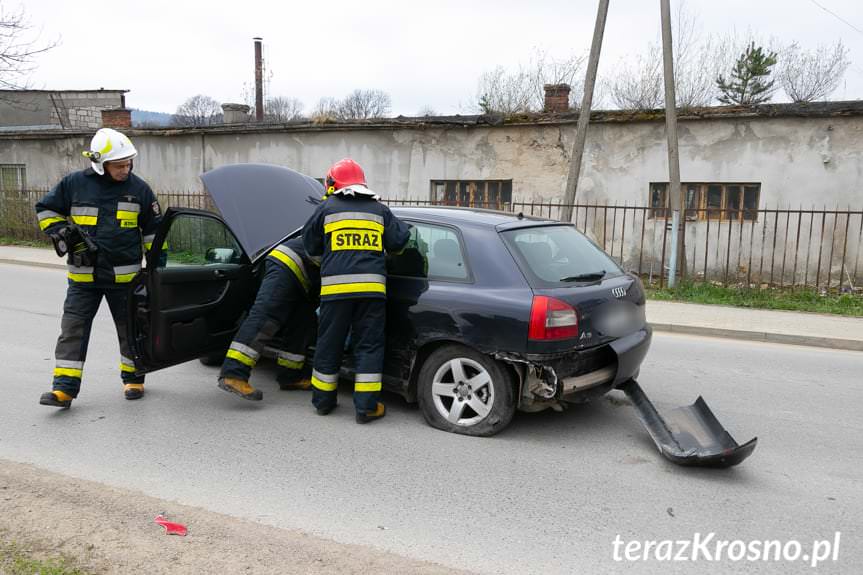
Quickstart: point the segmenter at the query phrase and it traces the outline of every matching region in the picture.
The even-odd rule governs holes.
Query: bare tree
[[[24,89],[28,87],[27,77],[35,68],[35,58],[58,45],[59,40],[54,41],[43,44],[38,44],[38,38],[28,38],[31,27],[22,8],[17,11],[7,11],[0,2],[0,89]]]
[[[509,71],[501,65],[482,74],[479,79],[476,100],[479,111],[486,113],[495,113],[510,114],[542,111],[545,101],[544,84],[567,84],[571,86],[570,105],[575,107],[580,103],[582,88],[579,76],[585,57],[573,55],[559,60],[552,58],[545,52],[537,50],[526,65],[521,65],[515,70]]]
[[[645,54],[637,56],[635,62],[631,65],[624,63],[619,67],[619,72],[610,84],[610,94],[613,102],[619,109],[636,110],[649,110],[662,107],[664,100],[663,71],[661,53],[657,44],[651,44]]]
[[[713,102],[715,87],[714,81],[724,68],[727,59],[720,43],[712,36],[703,34],[699,20],[688,8],[686,2],[680,2],[673,24],[673,40],[676,105],[681,108],[690,108],[709,105]],[[616,106],[623,109],[655,109],[664,106],[664,94],[662,52],[659,42],[654,40],[631,64],[623,63],[610,83],[611,98]]]
[[[356,89],[348,95],[339,103],[338,110],[338,115],[340,119],[359,119],[382,118],[389,115],[391,108],[391,98],[387,93],[380,90],[372,90]]]
[[[532,94],[529,75],[522,70],[515,72],[508,72],[502,65],[482,74],[479,81],[478,100],[478,107],[484,114],[495,113],[510,114],[532,111],[530,106]]]
[[[419,117],[431,117],[439,115],[437,111],[430,105],[424,105],[418,110],[417,115]]]
[[[834,46],[820,45],[814,50],[809,51],[803,50],[797,43],[792,43],[781,52],[777,74],[777,78],[786,95],[794,102],[808,102],[825,99],[836,90],[850,64],[848,57],[848,50],[839,39]]]
[[[585,61],[585,56],[572,55],[560,60],[550,57],[546,52],[536,51],[531,65],[529,69],[530,85],[532,93],[530,108],[536,111],[543,110],[545,103],[545,95],[544,86],[548,84],[566,84],[571,87],[570,98],[570,108],[578,108],[581,103],[583,91],[583,80],[579,77],[584,74],[582,68]]]
[[[265,104],[265,112],[264,121],[270,123],[284,123],[303,118],[302,112],[304,107],[300,99],[280,96],[268,99]]]
[[[221,110],[219,102],[208,96],[199,94],[189,98],[177,108],[176,112],[172,117],[172,124],[176,126],[205,126],[214,124],[219,122],[221,118]]]
[[[715,88],[714,80],[720,72],[726,60],[724,49],[714,36],[703,33],[700,21],[696,15],[690,11],[686,2],[680,2],[673,25],[674,37],[673,41],[676,106],[685,109],[710,105],[713,101]],[[664,106],[664,94],[662,104]]]
[[[331,121],[339,119],[340,109],[340,103],[337,99],[330,97],[323,97],[318,102],[313,109],[311,115],[311,119],[316,122],[322,122]]]

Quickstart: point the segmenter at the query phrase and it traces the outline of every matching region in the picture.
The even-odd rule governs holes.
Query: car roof
[[[507,229],[540,225],[557,224],[561,222],[545,218],[533,216],[517,212],[501,211],[477,208],[446,206],[397,206],[389,206],[393,213],[402,218],[414,217],[446,223],[484,227],[494,227],[498,229]]]

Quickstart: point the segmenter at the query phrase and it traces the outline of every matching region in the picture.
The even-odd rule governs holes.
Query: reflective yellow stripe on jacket
[[[378,274],[347,274],[322,277],[321,296],[355,293],[386,293],[386,277]]]
[[[132,280],[141,268],[141,264],[131,264],[133,265],[117,266],[113,268],[115,283],[127,283],[132,281]]]
[[[70,212],[70,216],[73,222],[78,225],[91,226],[97,225],[98,221],[99,207],[77,206],[72,206]]]
[[[140,205],[136,203],[126,202],[118,202],[116,216],[121,228],[134,228],[138,226],[138,218],[140,211]]]
[[[383,234],[384,228],[384,222],[383,217],[375,214],[360,212],[343,212],[327,215],[324,219],[324,234],[343,229],[367,229],[377,231]]]
[[[94,269],[92,266],[80,267],[69,265],[67,267],[67,278],[75,282],[82,283],[90,283],[94,282]]]
[[[306,292],[309,292],[309,280],[301,257],[294,251],[286,246],[280,245],[271,251],[268,255],[279,261],[290,269],[298,279]]]
[[[52,224],[59,222],[67,222],[66,217],[56,212],[49,210],[44,210],[37,213],[40,229],[43,231]]]

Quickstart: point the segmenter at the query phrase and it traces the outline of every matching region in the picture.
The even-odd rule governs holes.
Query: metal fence
[[[820,290],[859,291],[863,278],[863,210],[785,209],[734,210],[715,208],[687,209],[682,222],[683,229],[686,279],[750,287],[810,287]],[[664,285],[671,250],[670,213],[662,208],[611,204],[577,204],[572,206],[572,222],[626,269],[637,273],[653,285]],[[0,191],[0,237],[41,241],[45,239],[38,228],[33,207],[46,190]],[[566,206],[558,202],[513,202],[487,207],[557,220]],[[163,207],[185,207],[216,211],[208,195],[195,192],[164,192],[157,194]],[[416,206],[447,205],[428,200],[384,200],[391,206]],[[470,207],[485,207],[477,202]]]
[[[747,209],[702,208],[687,210],[681,223],[684,240],[686,279],[729,285],[757,287],[810,287],[820,290],[858,291],[863,279],[863,210]],[[652,284],[663,286],[671,254],[670,211],[651,207],[610,204],[576,204],[571,206],[573,223],[627,270],[636,272]],[[512,202],[503,207],[508,211],[558,220],[566,206],[560,203],[540,202]],[[447,205],[428,201],[391,200],[389,205]]]
[[[47,242],[46,237],[39,229],[34,206],[49,190],[4,190],[0,191],[0,237],[39,242]],[[211,211],[217,211],[208,195],[195,192],[167,192],[157,194],[162,208],[175,207],[193,208]]]

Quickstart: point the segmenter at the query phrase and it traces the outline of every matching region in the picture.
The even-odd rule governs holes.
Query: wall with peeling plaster
[[[264,162],[281,164],[320,177],[334,160],[350,155],[364,166],[372,187],[388,198],[429,199],[431,179],[513,179],[514,201],[558,201],[563,197],[574,124],[547,125],[525,124],[518,125],[380,130],[327,130],[254,133],[191,133],[160,135],[135,134],[134,141],[140,152],[135,169],[158,191],[201,190],[198,173],[225,164],[239,162]],[[863,206],[863,116],[819,118],[757,118],[684,121],[679,125],[682,181],[714,182],[762,182],[760,207]],[[664,123],[655,122],[599,123],[591,125],[577,202],[643,204],[647,203],[649,182],[667,180]],[[28,185],[47,188],[68,170],[87,166],[80,153],[88,138],[50,135],[20,139],[0,135],[0,163],[26,164]]]
[[[333,161],[350,155],[364,166],[370,187],[386,198],[430,200],[430,180],[513,179],[513,201],[556,202],[562,200],[575,125],[565,124],[521,124],[496,126],[404,127],[389,129],[289,129],[260,132],[133,132],[133,140],[140,152],[134,168],[157,192],[201,191],[199,173],[229,163],[260,162],[280,164],[320,178]],[[682,180],[696,182],[761,182],[760,208],[795,208],[863,209],[863,115],[825,117],[776,117],[703,119],[679,123]],[[794,224],[763,217],[753,224],[692,222],[687,226],[688,266],[707,276],[724,280],[727,271],[732,281],[763,281],[810,282],[815,273],[845,275],[841,257],[847,252],[854,255],[854,270],[860,268],[862,223],[856,214],[851,221],[825,219],[825,224],[801,218],[802,248]],[[591,123],[577,203],[641,206],[648,204],[649,183],[667,180],[665,129],[662,121]],[[628,268],[658,274],[662,268],[663,222],[623,220],[609,212],[576,213],[576,223]],[[0,133],[0,164],[26,164],[28,187],[48,188],[64,174],[87,165],[80,153],[89,140],[88,135],[29,135],[23,139]]]

